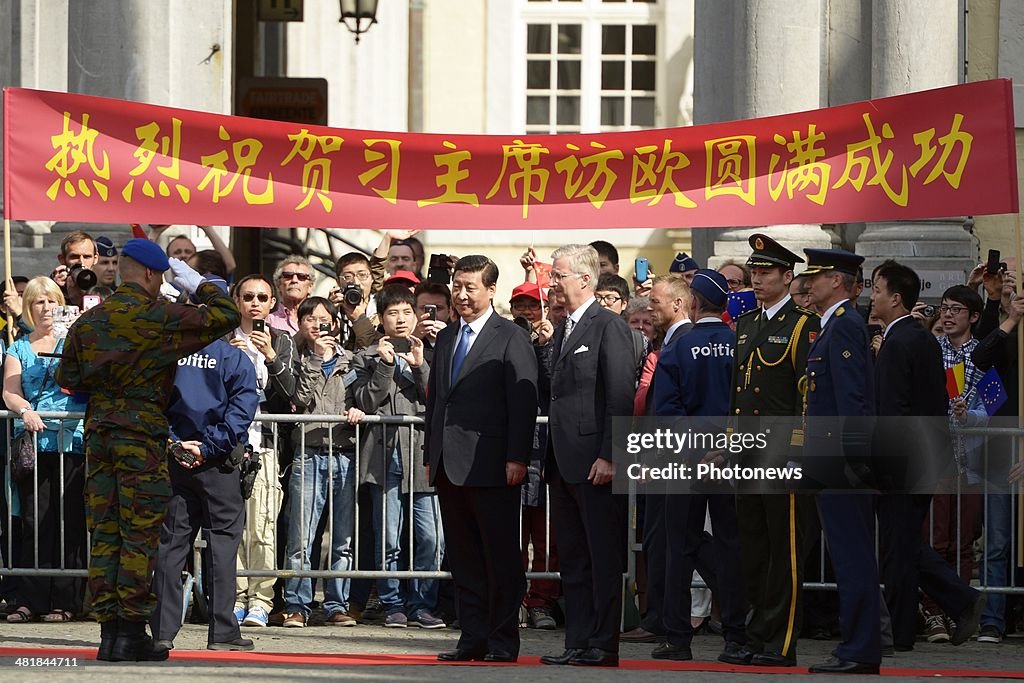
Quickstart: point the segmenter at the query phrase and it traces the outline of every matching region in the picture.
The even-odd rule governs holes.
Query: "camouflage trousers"
[[[162,527],[170,491],[165,439],[150,439],[138,434],[105,430],[87,432],[85,445],[88,464],[86,488],[87,521],[91,534],[91,556],[89,566],[88,589],[97,621],[104,622],[120,617],[132,621],[147,621],[157,603],[150,586]]]

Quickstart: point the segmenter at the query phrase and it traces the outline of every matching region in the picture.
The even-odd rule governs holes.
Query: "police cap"
[[[745,264],[749,267],[782,267],[788,270],[792,270],[796,263],[804,263],[804,259],[787,249],[766,234],[756,233],[749,237],[749,243],[753,251]]]
[[[699,269],[698,263],[694,259],[684,252],[678,252],[668,271],[671,273],[681,273]]]
[[[799,275],[808,276],[823,272],[839,272],[857,276],[860,267],[864,260],[864,257],[842,249],[809,249],[804,249],[808,262],[808,267]]]
[[[98,253],[99,256],[106,257],[112,257],[117,256],[118,252],[111,239],[105,236],[100,236],[95,241]]]
[[[717,307],[725,306],[728,295],[728,283],[724,275],[713,270],[707,269],[699,269],[695,274],[690,286],[692,290],[699,292],[708,302]]]
[[[121,250],[124,255],[133,259],[151,270],[163,272],[169,269],[168,259],[163,249],[151,240],[140,238],[134,238],[127,241]]]

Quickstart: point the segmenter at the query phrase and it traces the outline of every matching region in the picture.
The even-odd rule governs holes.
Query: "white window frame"
[[[629,2],[603,2],[599,0],[532,2],[525,0],[502,0],[488,3],[487,32],[487,94],[486,132],[490,134],[526,134],[527,25],[534,23],[560,24],[577,23],[582,26],[581,47],[581,73],[580,132],[585,134],[609,130],[629,130],[636,127],[602,127],[600,121],[601,79],[601,28],[607,24],[651,24],[656,27],[655,80],[655,127],[663,127],[665,106],[665,75],[664,0],[653,3]],[[557,110],[552,110],[552,120],[557,121]],[[551,82],[552,89],[557,88],[557,82]],[[552,30],[552,42],[557,38]]]

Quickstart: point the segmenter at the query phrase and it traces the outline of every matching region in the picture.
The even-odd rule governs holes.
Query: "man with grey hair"
[[[316,281],[315,271],[308,259],[299,255],[289,255],[283,259],[274,272],[274,281],[280,296],[277,308],[266,319],[267,324],[273,328],[294,335],[298,330],[298,322],[297,311],[300,304],[312,294]]]
[[[618,666],[619,624],[622,602],[621,583],[626,514],[624,500],[612,494],[612,418],[632,415],[635,374],[630,331],[621,317],[596,304],[593,289],[598,279],[598,253],[592,246],[567,244],[552,254],[551,289],[565,301],[568,316],[554,333],[551,365],[541,371],[541,390],[550,389],[549,438],[545,472],[550,485],[551,515],[560,556],[566,607],[565,651],[561,655],[541,657],[541,662],[548,665]]]

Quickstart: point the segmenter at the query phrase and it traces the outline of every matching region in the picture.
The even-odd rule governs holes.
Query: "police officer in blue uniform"
[[[878,673],[881,656],[879,573],[874,551],[873,497],[862,490],[871,480],[865,451],[867,425],[874,410],[870,341],[865,320],[857,314],[851,302],[862,257],[844,250],[805,249],[809,267],[800,275],[809,279],[811,304],[821,313],[821,332],[811,346],[807,358],[807,398],[802,471],[820,490],[817,496],[819,514],[830,552],[839,592],[841,641],[828,661],[810,667],[810,673]]]
[[[706,511],[710,513],[713,528],[712,557],[701,557],[699,564],[711,569],[703,578],[718,599],[721,607],[725,646],[720,659],[726,661],[742,649],[746,642],[745,619],[748,605],[740,574],[740,554],[735,503],[730,481],[715,485],[697,485],[690,494],[670,493],[665,497],[666,575],[675,579],[666,583],[663,605],[666,640],[651,653],[655,659],[690,660],[693,631],[690,619],[690,581],[700,549],[709,545],[699,543],[703,532]],[[711,432],[724,429],[731,393],[735,334],[721,319],[727,300],[728,284],[724,276],[713,270],[701,269],[696,271],[691,283],[690,319],[695,323],[690,332],[662,350],[656,370],[654,388],[655,414],[660,417],[680,417],[691,418],[682,428]],[[707,452],[695,452],[687,463],[695,473],[697,464]]]
[[[259,402],[255,369],[247,355],[220,338],[199,351],[179,361],[171,401],[166,411],[173,447],[168,450],[171,495],[161,530],[153,589],[158,601],[150,623],[157,649],[173,649],[173,641],[181,625],[182,593],[181,572],[190,553],[195,535],[201,527],[207,542],[208,562],[204,562],[206,590],[210,605],[208,644],[209,650],[253,650],[252,640],[241,638],[238,621],[233,612],[235,594],[237,553],[245,523],[245,510],[238,467]],[[227,291],[226,283],[218,277],[205,277]]]

